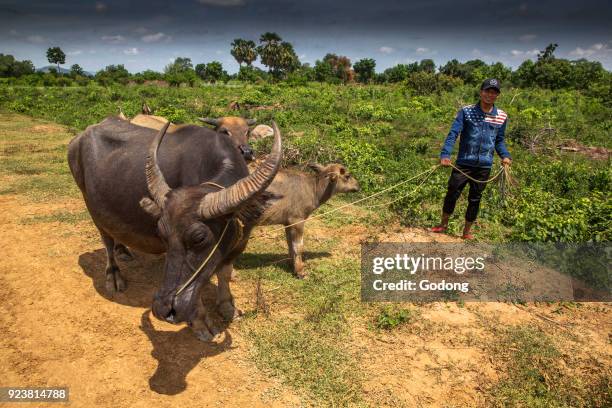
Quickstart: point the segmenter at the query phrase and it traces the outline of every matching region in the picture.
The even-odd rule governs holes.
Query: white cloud
[[[145,34],[149,32],[149,29],[148,29],[144,27],[140,27],[136,28],[132,31],[134,32],[141,35]]]
[[[416,49],[416,53],[419,53],[420,54],[429,52],[429,49],[424,47],[420,47]]]
[[[171,37],[161,32],[157,32],[159,33],[145,35],[141,37],[142,42],[151,43],[158,42],[164,40],[168,41]]]
[[[100,2],[96,2],[95,7],[96,12],[102,12],[106,11],[108,7],[107,6],[105,3]]]
[[[381,46],[378,51],[384,54],[389,54],[395,51],[395,49],[391,47],[387,46]]]
[[[525,51],[519,50],[513,49],[515,50],[511,50],[511,55],[514,57],[531,57],[535,56],[539,53],[539,49],[534,49]]]
[[[578,47],[570,52],[569,51],[569,55],[574,57],[583,58],[594,56],[602,56],[611,52],[612,51],[608,46],[608,44],[596,43],[585,49]]]
[[[119,43],[125,41],[125,37],[124,37],[120,35],[104,35],[106,36],[102,36],[101,39],[110,43]]]
[[[519,37],[519,41],[524,42],[530,42],[536,39],[537,37],[537,35],[533,34],[524,34]]]
[[[39,35],[31,35],[26,37],[26,40],[32,43],[34,43],[38,44],[46,42],[48,40],[44,37]]]
[[[477,57],[482,55],[482,53],[479,49],[475,48],[474,48],[471,53],[472,55]]]
[[[82,54],[84,52],[81,50],[76,50],[72,51],[69,51],[65,53],[70,56],[74,56]]]
[[[197,0],[199,4],[214,6],[226,7],[241,6],[245,4],[245,0]]]
[[[12,36],[16,36],[18,35],[18,31],[14,29],[11,29],[9,32],[10,35]]]
[[[139,52],[138,48],[134,47],[130,48],[123,50],[123,53],[126,55],[138,55],[139,53]]]

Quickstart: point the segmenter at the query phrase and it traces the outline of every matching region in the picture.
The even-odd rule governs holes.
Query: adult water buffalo
[[[254,160],[254,153],[251,147],[248,143],[250,132],[250,127],[256,123],[256,119],[245,119],[241,117],[229,116],[228,117],[212,118],[198,118],[203,122],[215,127],[214,129],[218,132],[227,134],[234,142],[236,146],[241,152],[246,161],[250,161]]]
[[[227,135],[195,125],[181,126],[164,139],[168,123],[158,132],[132,124],[117,117],[111,117],[96,125],[90,126],[69,143],[68,160],[73,177],[81,190],[88,210],[100,233],[107,252],[106,289],[110,292],[126,290],[126,283],[116,263],[113,251],[116,241],[146,253],[166,253],[163,282],[153,301],[152,309],[155,317],[174,323],[187,322],[199,338],[207,341],[215,332],[206,316],[199,294],[202,285],[216,272],[218,279],[217,310],[228,321],[237,315],[229,285],[234,259],[244,250],[251,230],[265,208],[268,195],[265,190],[276,175],[281,158],[281,134],[274,124],[275,137],[272,152],[254,173],[249,174],[244,160]]]

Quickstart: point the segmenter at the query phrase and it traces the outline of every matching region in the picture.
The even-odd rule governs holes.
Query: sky
[[[37,68],[48,65],[46,49],[58,45],[67,55],[65,68],[76,63],[87,71],[94,72],[110,64],[123,64],[131,73],[151,69],[160,71],[177,57],[189,57],[194,64],[220,61],[229,73],[237,72],[238,65],[229,52],[234,38],[250,39],[257,42],[262,32],[273,31],[292,44],[301,62],[313,63],[329,52],[348,56],[354,63],[362,58],[374,58],[378,72],[395,65],[432,58],[438,66],[453,58],[463,61],[479,58],[489,63],[499,61],[514,68],[527,58],[534,59],[550,42],[560,44],[555,55],[565,58],[600,61],[608,70],[612,70],[612,2],[595,0],[524,1],[502,0],[416,0],[412,1],[390,0],[180,0],[169,2],[153,0],[48,1],[0,0],[0,53],[31,60]]]

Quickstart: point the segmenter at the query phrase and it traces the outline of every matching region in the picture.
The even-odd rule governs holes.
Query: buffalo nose
[[[152,309],[154,316],[159,319],[172,323],[176,323],[176,314],[173,308],[171,303],[168,299],[164,299],[160,296],[156,295],[153,302]]]
[[[245,160],[250,161],[254,160],[254,153],[252,148],[248,145],[240,145],[239,148]]]

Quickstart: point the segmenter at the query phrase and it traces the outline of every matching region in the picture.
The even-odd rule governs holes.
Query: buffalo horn
[[[168,121],[156,136],[149,148],[149,152],[145,164],[145,171],[148,190],[157,205],[163,209],[167,194],[171,189],[167,184],[161,171],[158,164],[157,152],[163,138],[170,124]]]
[[[206,117],[207,118],[199,118],[199,120],[211,125],[216,126],[220,125],[219,124],[219,120],[214,118],[210,118]]]
[[[274,134],[274,142],[271,153],[267,157],[264,162],[260,164],[254,172],[238,181],[234,184],[220,191],[207,194],[202,200],[199,207],[200,216],[205,219],[210,219],[235,212],[240,206],[251,198],[256,194],[261,192],[270,185],[278,170],[281,160],[281,134],[275,122],[272,123]]]

